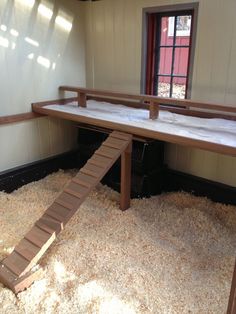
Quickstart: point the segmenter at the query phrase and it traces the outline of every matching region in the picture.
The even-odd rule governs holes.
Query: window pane
[[[176,41],[176,45],[188,45],[190,44],[191,26],[192,17],[188,15],[185,15],[181,16],[177,16],[177,22]]]
[[[181,35],[190,36],[191,26],[191,15],[182,15],[177,17],[177,35]]]
[[[189,49],[190,48],[176,48],[175,51],[174,69],[174,75],[182,75],[187,76],[188,67]]]
[[[190,44],[190,37],[188,36],[176,36],[176,40],[175,45],[177,46],[181,46],[179,45],[184,46],[189,46]]]
[[[173,80],[173,84],[172,97],[174,98],[183,99],[185,98],[186,86],[186,78],[178,78],[174,77]]]
[[[173,48],[160,48],[160,57],[159,70],[158,74],[171,74],[172,58]]]
[[[172,23],[170,19],[173,18],[174,20],[174,17],[162,17],[161,20],[161,38],[160,43],[161,47],[163,45],[167,46],[168,45],[173,45],[173,33],[172,29],[174,24]]]
[[[160,97],[170,97],[170,84],[171,78],[169,77],[159,76],[158,79],[158,91],[157,95]]]

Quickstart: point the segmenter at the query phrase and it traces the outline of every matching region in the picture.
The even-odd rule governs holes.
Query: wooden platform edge
[[[109,136],[95,152],[93,156],[89,159],[85,165],[69,183],[65,187],[61,193],[51,205],[46,210],[42,216],[35,223],[31,229],[19,243],[17,244],[12,253],[7,256],[0,264],[0,280],[4,285],[12,290],[16,294],[30,286],[38,276],[37,272],[33,269],[43,255],[55,240],[58,233],[63,230],[66,224],[76,212],[91,191],[101,180],[119,157],[122,156],[122,164],[121,173],[122,177],[121,202],[120,208],[125,211],[130,205],[130,193],[131,161],[132,135],[123,132],[113,131]]]
[[[128,133],[137,136],[145,137],[163,141],[175,144],[204,150],[209,151],[220,154],[236,157],[236,148],[228,145],[222,144],[191,138],[185,137],[180,135],[164,133],[162,132],[135,126],[127,125],[121,123],[106,121],[96,118],[94,118],[77,114],[59,111],[47,108],[44,106],[39,107],[37,104],[33,106],[33,111],[40,113],[50,116],[77,122],[115,130]]]

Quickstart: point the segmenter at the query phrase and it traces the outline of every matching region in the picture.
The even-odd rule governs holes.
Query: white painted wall
[[[63,84],[85,86],[85,50],[84,27],[84,3],[72,0],[16,0],[12,1],[6,0],[0,0],[0,116],[8,115],[31,111],[31,102],[59,98],[58,86]],[[74,147],[76,142],[76,132],[71,123],[55,119],[42,118],[25,122],[0,126],[0,171],[2,171],[67,151]],[[62,16],[73,24],[71,31],[67,31],[55,22],[56,16]],[[40,3],[53,11],[51,20],[40,14],[38,10]],[[37,47],[26,41],[26,36],[38,43]],[[18,37],[14,36],[12,29],[18,32]],[[27,7],[26,3],[33,3]]]
[[[167,5],[190,2],[191,1],[171,0],[104,0],[87,3],[86,25],[87,85],[89,87],[140,93],[142,30],[142,9],[146,7]],[[236,105],[236,82],[235,78],[236,68],[236,21],[235,17],[236,5],[236,0],[199,0],[199,13],[192,90],[192,99]],[[236,186],[236,158],[194,149],[186,148],[175,145],[168,145],[166,159],[171,168],[234,186]]]

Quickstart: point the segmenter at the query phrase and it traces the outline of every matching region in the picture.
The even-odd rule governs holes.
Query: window
[[[146,13],[147,18],[146,61],[146,69],[145,90],[146,94],[156,95],[161,97],[180,98],[185,98],[189,97],[190,89],[190,83],[193,60],[192,45],[193,47],[193,25],[194,9],[185,9],[187,10],[150,13]]]

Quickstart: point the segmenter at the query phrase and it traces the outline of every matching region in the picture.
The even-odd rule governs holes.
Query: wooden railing
[[[205,118],[210,117],[216,117],[229,119],[236,120],[236,107],[226,105],[210,103],[199,102],[186,99],[181,99],[165,98],[149,95],[143,95],[122,93],[103,90],[91,89],[78,87],[68,86],[60,86],[59,89],[61,91],[75,92],[78,96],[78,105],[82,107],[87,107],[86,100],[92,96],[99,96],[100,99],[108,99],[112,102],[112,99],[128,100],[137,101],[135,102],[129,102],[128,104],[133,107],[142,106],[144,107],[148,105],[149,111],[149,119],[157,119],[159,114],[159,109],[164,110],[173,111],[181,113],[188,115],[194,115]],[[198,110],[200,109],[207,110],[208,112]]]
[[[24,113],[16,114],[14,115],[0,116],[0,125],[10,124],[15,123],[21,122],[29,120],[34,119],[45,116],[45,115],[39,113],[33,112],[28,112]],[[50,101],[45,101],[37,103],[38,105],[43,106],[46,104],[48,105],[61,103],[59,104],[64,104],[68,103],[72,101],[76,101],[78,99],[74,97],[72,98],[62,99],[58,99]]]
[[[131,94],[84,88],[80,87],[64,86],[59,86],[59,91],[77,92],[77,97],[73,97],[65,99],[57,99],[57,100],[41,102],[36,104],[41,106],[60,103],[61,104],[65,104],[78,99],[78,105],[82,107],[87,107],[86,99],[93,99],[115,103],[121,103],[128,106],[136,108],[143,108],[149,110],[149,119],[157,119],[159,115],[159,110],[170,111],[176,113],[204,118],[221,118],[236,121],[236,107],[221,104],[198,102],[186,99],[179,99],[156,97],[158,96]],[[0,116],[0,125],[20,122],[41,117],[41,114],[33,112],[26,112],[28,113],[15,114],[17,115]],[[203,109],[202,111],[198,109]]]

